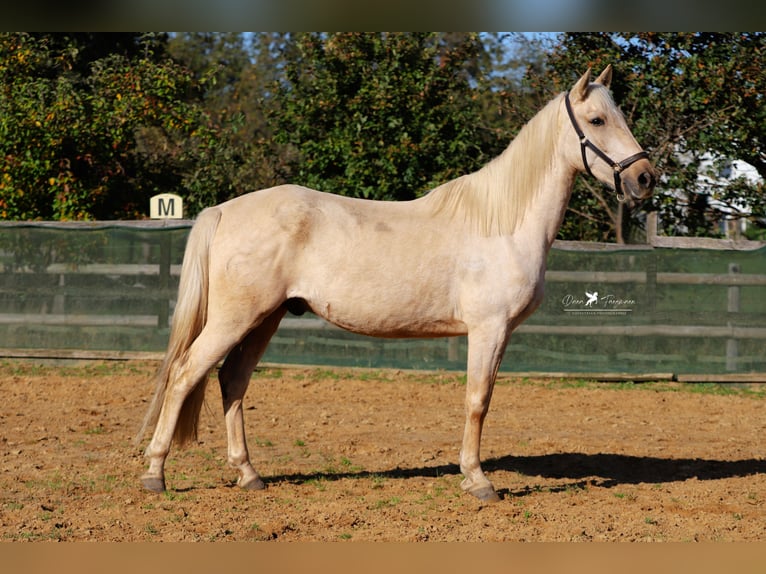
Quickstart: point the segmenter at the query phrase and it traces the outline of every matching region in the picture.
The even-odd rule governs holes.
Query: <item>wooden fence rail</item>
[[[766,287],[766,273],[743,273],[737,262],[728,263],[728,273],[673,271],[658,271],[655,256],[667,250],[655,246],[678,247],[668,238],[649,237],[653,245],[631,246],[556,241],[553,250],[601,254],[628,249],[639,257],[648,257],[643,269],[614,271],[549,269],[546,273],[549,299],[558,285],[575,284],[587,289],[589,285],[641,286],[641,295],[652,301],[649,309],[652,313],[658,286],[718,287],[726,290],[723,307],[705,314],[681,311],[672,314],[676,322],[660,313],[648,320],[646,315],[639,320],[630,319],[609,323],[595,318],[591,321],[557,320],[540,312],[516,331],[521,334],[536,336],[547,335],[568,337],[573,341],[587,337],[686,338],[691,340],[720,339],[725,340],[725,354],[721,354],[727,372],[739,371],[743,360],[766,365],[766,357],[752,361],[754,342],[766,340],[766,305],[759,307],[755,315],[743,312],[743,289],[750,290],[744,306],[749,309],[754,298],[752,290]],[[159,236],[154,236],[153,243],[161,247],[160,261],[153,263],[81,263],[57,262],[43,267],[17,266],[4,272],[23,276],[17,288],[11,280],[0,286],[0,295],[9,301],[26,299],[32,301],[23,310],[0,306],[0,327],[12,334],[15,330],[38,327],[65,334],[67,328],[99,330],[111,327],[158,333],[157,340],[166,336],[172,313],[181,265],[170,260],[170,251]],[[320,319],[309,317],[284,319],[279,333],[305,333],[311,344],[319,344],[318,338],[325,338],[325,345],[351,346],[355,344],[335,334],[341,330]],[[117,300],[124,297],[146,302],[133,307],[134,312],[99,311],[70,305],[68,301],[88,299]],[[683,237],[682,248],[705,249],[724,248],[735,254],[765,247],[761,242],[699,241]],[[150,222],[132,226],[120,221],[119,226],[139,229],[143,233],[155,233],[160,229],[190,227],[191,222],[177,221],[171,224]],[[42,228],[89,230],[112,227],[116,224],[82,224],[78,225],[46,224]],[[449,341],[449,361],[458,360],[458,344]],[[0,345],[0,354],[12,352],[13,343],[5,340]],[[125,356],[126,348],[114,349],[114,356]],[[690,324],[702,314],[706,324]],[[60,351],[64,355],[78,352],[71,349]],[[1,227],[28,227],[29,223]],[[29,350],[33,356],[45,351]],[[559,313],[559,317],[569,318],[568,313]],[[292,335],[284,335],[285,342],[291,340]],[[363,348],[380,346],[373,342]],[[550,356],[562,353],[548,350]],[[765,265],[757,265],[756,269],[766,269]],[[90,286],[88,277],[96,278]],[[34,301],[44,302],[34,308]],[[766,301],[766,289],[762,300]]]
[[[659,272],[654,274],[644,271],[573,271],[547,270],[545,283],[624,284],[645,284],[652,282],[658,285],[709,285],[735,287],[748,286],[766,286],[766,275],[734,272],[724,274],[673,272]],[[105,324],[112,320],[115,324],[158,325],[156,317],[151,321],[151,315],[132,316],[77,313],[72,314],[47,312],[33,313],[0,313],[0,324],[25,322],[39,324]],[[160,276],[160,264],[89,264],[74,266],[66,264],[52,264],[46,270],[46,274],[56,275],[151,276]],[[106,295],[111,291],[103,288],[95,289],[76,287],[68,288],[63,280],[59,285],[25,289],[24,293],[34,292],[69,295],[79,293]],[[142,292],[137,290],[130,291],[132,296],[154,300],[161,298],[163,294],[171,299],[175,299],[176,287],[166,286],[158,293],[157,288]],[[666,325],[661,334],[685,336],[696,331],[692,328],[679,325]],[[298,319],[287,323],[293,328],[315,328],[325,321],[319,320]],[[623,333],[650,334],[643,325],[628,325],[621,328]],[[535,332],[563,333],[556,326],[536,325]],[[170,265],[166,271],[170,277],[179,277],[181,265]],[[738,302],[727,308],[727,312],[739,313]],[[15,293],[12,288],[0,288],[0,292]],[[731,291],[729,300],[738,299]],[[32,273],[26,269],[16,273]],[[758,328],[748,332],[761,333]],[[520,329],[532,329],[528,325]],[[711,327],[699,327],[706,330]]]
[[[517,328],[518,333],[527,334],[581,337],[664,337],[687,338],[726,338],[726,371],[736,371],[739,357],[739,341],[749,339],[766,340],[766,326],[655,324],[632,324],[610,325],[603,324],[571,325],[550,323],[542,324],[526,323]],[[175,288],[163,287],[165,303],[160,305],[157,314],[127,314],[71,313],[61,312],[67,307],[63,299],[67,294],[78,293],[78,288],[67,289],[63,280],[60,287],[40,288],[42,292],[57,297],[56,312],[24,313],[0,313],[0,325],[33,325],[57,327],[133,327],[149,329],[167,327],[172,315],[169,309],[175,296]],[[766,275],[691,273],[674,273],[662,272],[654,274],[642,271],[621,272],[601,271],[596,272],[551,270],[546,273],[546,281],[551,284],[562,283],[607,284],[646,284],[650,281],[660,285],[713,285],[729,287],[727,318],[739,312],[739,287],[744,286],[766,286]],[[154,264],[89,264],[76,267],[62,264],[48,266],[47,273],[68,276],[80,274],[126,276],[159,275],[161,266]],[[288,318],[283,320],[280,331],[303,331],[324,332],[329,339],[340,329],[318,318]],[[156,299],[163,296],[155,289],[130,294],[148,299]],[[180,265],[172,265],[163,270],[176,278],[180,272]],[[457,359],[456,343],[450,346],[450,359]],[[107,295],[108,291],[102,288],[90,294]],[[349,345],[346,340],[338,344]]]

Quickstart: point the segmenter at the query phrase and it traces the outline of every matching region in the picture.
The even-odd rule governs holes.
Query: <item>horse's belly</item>
[[[419,338],[442,337],[460,335],[466,335],[466,326],[462,322],[452,321],[435,321],[425,322],[420,320],[416,321],[384,320],[377,319],[369,321],[352,320],[348,321],[329,318],[328,321],[341,328],[356,333],[375,337],[390,338]]]
[[[334,325],[355,333],[372,336],[389,338],[430,337],[461,335],[466,333],[465,324],[450,311],[448,305],[440,305],[434,301],[393,300],[389,297],[373,294],[368,297],[355,296],[344,300],[333,301],[327,300],[307,300],[306,304],[311,311]]]

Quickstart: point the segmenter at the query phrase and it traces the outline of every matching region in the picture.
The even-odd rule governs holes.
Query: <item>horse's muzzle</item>
[[[622,191],[626,201],[633,204],[641,202],[651,197],[657,182],[657,178],[653,168],[648,160],[642,160],[635,163],[620,174],[620,180]]]

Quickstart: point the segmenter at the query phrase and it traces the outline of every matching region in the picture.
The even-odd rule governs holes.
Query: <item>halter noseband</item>
[[[595,178],[589,166],[586,156],[586,148],[590,148],[599,157],[612,167],[614,174],[615,191],[619,202],[625,201],[625,195],[622,190],[621,173],[624,169],[641,159],[648,158],[648,152],[643,150],[619,162],[614,161],[587,138],[577,122],[572,109],[568,91],[565,96],[565,102],[567,111],[573,127],[580,141],[581,153],[584,166],[588,175]]]

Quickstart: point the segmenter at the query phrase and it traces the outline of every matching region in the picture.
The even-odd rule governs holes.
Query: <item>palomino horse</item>
[[[336,325],[355,333],[394,338],[468,335],[466,420],[459,458],[464,490],[487,502],[499,498],[480,466],[480,439],[499,365],[511,332],[536,309],[542,300],[546,257],[562,222],[576,174],[584,171],[616,189],[619,199],[630,201],[648,198],[655,184],[655,173],[608,92],[611,66],[593,81],[589,69],[568,93],[557,96],[529,122],[502,154],[478,171],[449,182],[410,202],[380,202],[331,195],[291,184],[250,193],[202,211],[188,238],[167,355],[157,374],[156,390],[140,434],[155,424],[154,436],[144,452],[150,464],[141,481],[149,491],[165,490],[164,465],[174,438],[179,444],[194,440],[208,373],[224,358],[219,375],[228,440],[228,462],[239,471],[239,486],[261,490],[265,485],[251,464],[245,438],[242,403],[251,375],[287,310],[297,314],[308,310]]]

